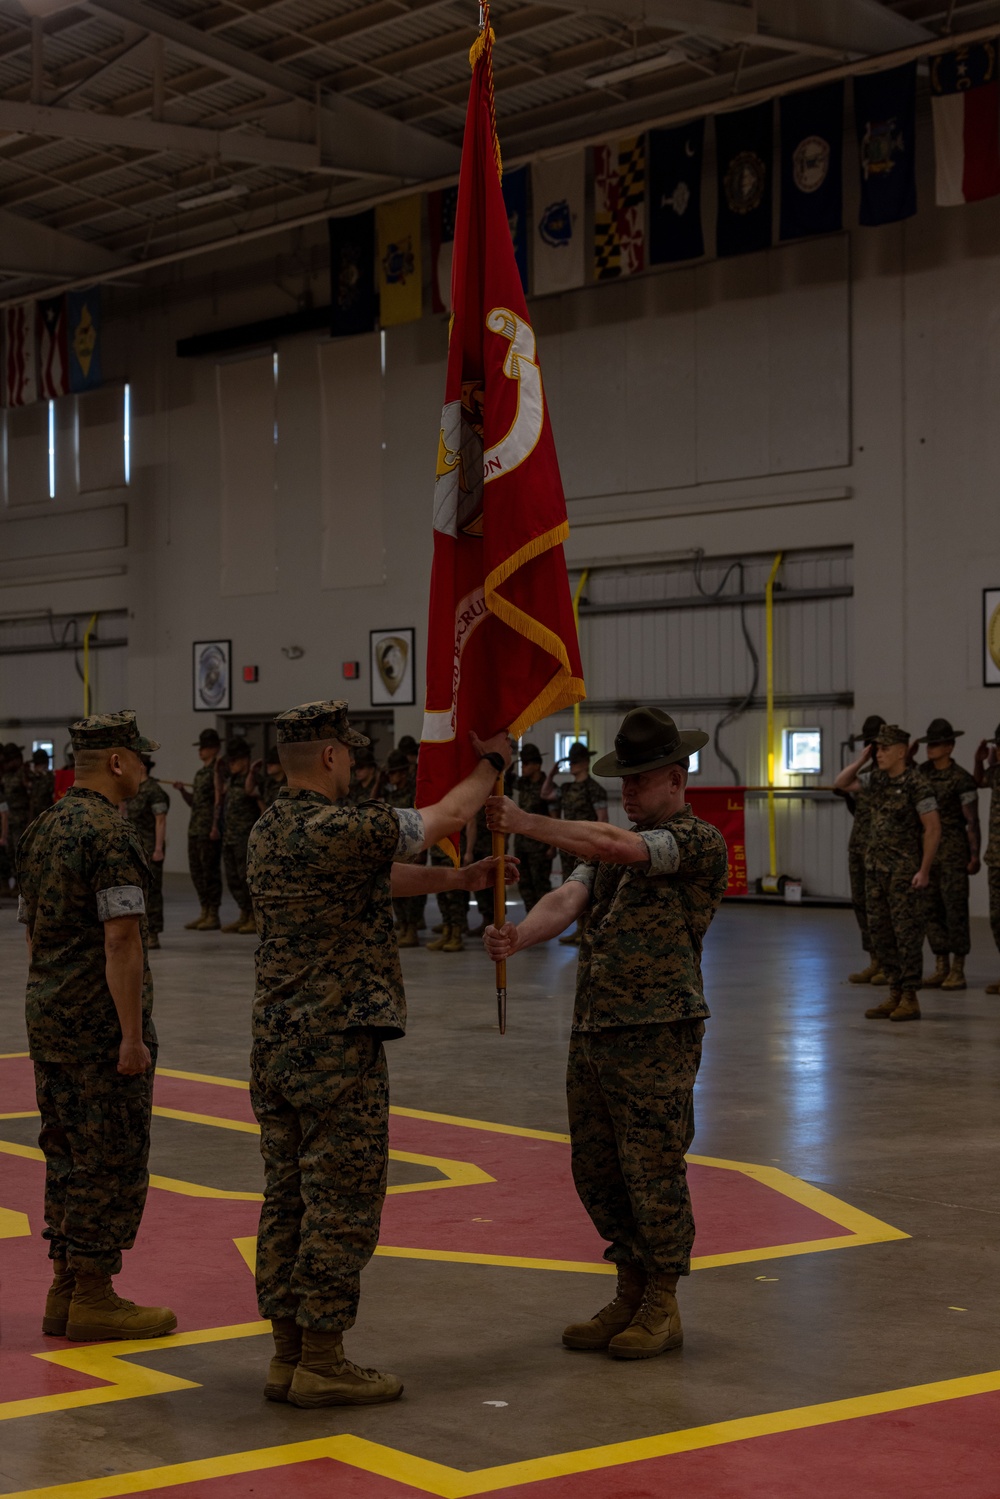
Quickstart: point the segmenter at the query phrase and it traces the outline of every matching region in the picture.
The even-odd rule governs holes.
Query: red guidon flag
[[[485,736],[506,728],[516,738],[540,719],[583,699],[585,691],[563,547],[568,531],[566,507],[533,333],[515,260],[501,182],[493,106],[492,39],[487,12],[486,28],[472,52],[473,74],[465,130],[456,215],[452,279],[452,322],[435,483],[433,564],[430,595],[426,695],[416,805],[433,804],[474,767],[469,729]],[[453,841],[447,851],[457,860]]]

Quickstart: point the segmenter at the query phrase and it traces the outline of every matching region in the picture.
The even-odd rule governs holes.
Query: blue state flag
[[[844,101],[844,86],[841,80],[817,88],[784,96],[780,101],[781,172],[780,239],[785,240],[810,235],[836,232],[842,229]]]
[[[859,150],[860,192],[859,222],[863,225],[877,225],[905,219],[914,215],[917,207],[915,161],[915,107],[916,65],[914,61],[880,73],[860,75],[854,79],[855,120]]]
[[[758,105],[716,117],[718,197],[717,254],[721,257],[762,250],[772,244],[773,187],[773,103],[769,100]]]
[[[505,172],[502,179],[502,193],[508,217],[515,259],[522,287],[526,295],[528,290],[528,167],[523,167],[515,171]]]
[[[701,200],[701,185],[704,149],[704,117],[673,128],[650,130],[648,165],[649,193],[649,262],[653,265],[700,258],[704,253]]]
[[[92,287],[82,291],[69,292],[67,297],[68,317],[68,342],[69,386],[70,392],[81,392],[99,387],[102,383],[101,336],[101,304],[99,287]]]

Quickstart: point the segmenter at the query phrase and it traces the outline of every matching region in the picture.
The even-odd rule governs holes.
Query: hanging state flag
[[[638,136],[594,148],[594,193],[595,277],[598,281],[615,279],[642,271],[645,261],[645,160],[644,137]]]
[[[842,227],[843,176],[844,88],[842,80],[818,88],[784,96],[780,101],[781,175],[780,238],[784,240],[840,231]]]
[[[34,304],[26,301],[4,310],[4,399],[7,406],[22,406],[33,404],[38,398],[37,384]]]
[[[936,159],[936,203],[942,207],[985,199],[1000,193],[1000,85],[997,74],[998,43],[992,40],[936,56],[931,61],[931,87]]]
[[[773,110],[771,100],[755,106],[716,117],[718,212],[717,217],[717,254],[721,257],[758,251],[772,244],[773,162]]]
[[[414,195],[378,206],[375,211],[376,229],[376,258],[379,298],[379,319],[383,328],[418,320],[422,314],[421,195]]]
[[[701,200],[701,184],[704,148],[704,117],[674,128],[650,130],[649,135],[649,254],[650,264],[662,264],[697,258],[704,254]]]
[[[524,167],[515,171],[505,172],[502,182],[502,192],[508,215],[508,220],[515,260],[524,293],[528,292],[528,168]]]
[[[474,70],[465,128],[456,221],[453,286],[454,302],[434,494],[434,549],[429,610],[426,695],[416,805],[434,804],[475,765],[470,729],[485,736],[507,728],[515,737],[540,719],[582,699],[585,693],[563,547],[568,531],[566,508],[536,347],[510,237],[492,107],[492,38],[488,28],[473,49]],[[457,863],[454,839],[447,849]]]
[[[855,120],[859,151],[860,185],[859,223],[872,226],[905,219],[916,214],[915,133],[915,101],[916,67],[915,61],[881,73],[858,75],[854,80]]]
[[[584,237],[585,209],[585,160],[582,150],[540,160],[532,166],[532,212],[533,289],[536,295],[556,294],[581,287],[586,281],[586,267]]]
[[[335,337],[369,333],[375,330],[377,311],[374,265],[375,261],[375,234],[373,209],[355,215],[329,219],[331,299],[331,336]]]
[[[48,299],[41,299],[37,302],[38,374],[39,395],[44,399],[54,399],[65,395],[69,390],[68,312],[66,297],[61,296]]]
[[[456,206],[458,189],[454,186],[428,194],[429,233],[431,256],[431,290],[432,310],[436,313],[446,313],[451,311],[451,288]]]
[[[96,388],[102,384],[100,288],[93,287],[86,290],[67,293],[69,381],[69,391],[80,392]]]

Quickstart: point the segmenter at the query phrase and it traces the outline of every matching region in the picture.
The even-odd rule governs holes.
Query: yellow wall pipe
[[[98,620],[98,613],[94,612],[88,622],[83,641],[83,717],[89,717],[91,712],[90,657],[90,640]]]
[[[574,620],[579,639],[579,606],[583,590],[589,576],[589,569],[584,569],[580,577],[574,594],[572,603]],[[577,701],[573,706],[574,739],[579,741],[580,731],[580,705]]]
[[[777,865],[774,786],[775,778],[774,727],[774,671],[773,648],[773,587],[777,573],[782,561],[783,553],[779,552],[775,557],[765,589],[766,657],[766,726],[769,854],[769,871],[772,879],[777,878]]]

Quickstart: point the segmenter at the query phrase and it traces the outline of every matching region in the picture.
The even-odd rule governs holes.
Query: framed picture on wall
[[[984,686],[1000,686],[1000,588],[983,589],[983,658]]]
[[[370,631],[370,673],[372,706],[406,706],[415,704],[415,672],[414,668],[415,630],[410,627],[391,630]]]
[[[193,643],[193,706],[195,711],[221,713],[231,711],[231,641],[227,640],[197,642]]]

